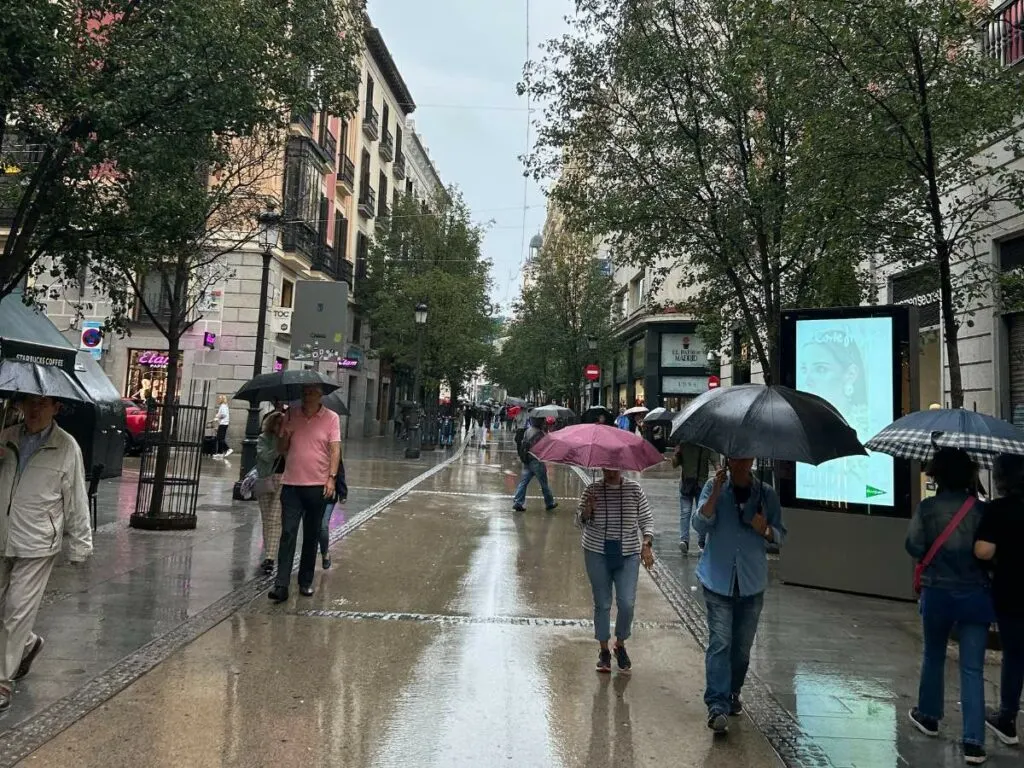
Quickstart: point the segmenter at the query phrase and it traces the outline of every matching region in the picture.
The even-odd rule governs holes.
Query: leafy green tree
[[[679,273],[705,328],[742,326],[768,381],[776,377],[778,324],[781,309],[793,305],[813,306],[837,299],[858,304],[863,295],[864,276],[858,266],[872,244],[873,234],[850,209],[880,204],[873,196],[863,194],[863,172],[857,165],[838,162],[823,137],[820,107],[832,98],[817,78],[817,62],[779,52],[776,40],[791,23],[787,9],[772,0],[739,3],[722,0],[590,0],[578,3],[569,34],[548,44],[545,59],[528,66],[522,86],[548,105],[529,167],[539,178],[556,178],[551,194],[573,229],[595,233],[610,242],[617,261],[645,266],[662,275]]]
[[[595,241],[592,237],[553,225],[548,231],[533,271],[534,279],[524,290],[516,309],[517,317],[512,323],[507,337],[491,368],[492,377],[510,392],[524,396],[531,392],[543,392],[546,397],[562,400],[576,410],[582,405],[581,384],[585,365],[611,352],[615,345],[610,326],[613,289],[612,280],[602,273],[602,263],[596,257]],[[599,342],[596,354],[589,349],[590,338]]]
[[[160,144],[179,138],[185,148],[199,136],[246,137],[260,130],[284,129],[291,111],[323,110],[342,115],[355,106],[363,0],[245,0],[161,0],[59,0],[55,2],[0,1],[0,167],[0,217],[9,229],[0,258],[0,298],[44,264],[59,264],[66,253],[95,252],[99,240],[107,244],[123,230],[104,228],[112,223],[110,212],[131,202],[116,198],[118,187],[109,183],[111,176],[128,171],[120,164],[153,148],[164,157]]]
[[[473,224],[462,196],[451,190],[425,207],[410,196],[403,196],[395,206],[389,222],[369,251],[366,278],[357,282],[358,310],[370,323],[374,348],[408,374],[421,362],[426,389],[434,392],[442,381],[447,381],[455,398],[461,383],[488,358],[493,330],[488,299],[490,263],[481,256],[482,229]],[[413,309],[422,302],[428,306],[428,322],[423,329],[416,328]]]
[[[980,307],[998,296],[989,254],[990,227],[1024,204],[1024,174],[1018,161],[1024,148],[1019,126],[1020,95],[1024,90],[1024,71],[1000,60],[1020,34],[1012,18],[991,15],[988,3],[971,0],[870,0],[792,0],[788,55],[811,59],[819,65],[820,84],[832,93],[823,115],[832,128],[823,138],[831,144],[829,152],[865,169],[877,194],[885,195],[885,206],[857,210],[867,224],[881,236],[880,252],[901,269],[920,268],[927,281],[938,286],[953,407],[962,407],[964,399],[958,341],[960,329]]]

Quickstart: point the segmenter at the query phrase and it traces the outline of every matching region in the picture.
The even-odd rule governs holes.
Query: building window
[[[362,345],[362,335],[361,318],[354,315],[352,329],[352,335],[351,342],[357,345]]]
[[[360,195],[361,199],[365,199],[366,193],[370,186],[371,168],[371,160],[369,152],[365,149],[361,152],[360,175]]]
[[[318,219],[323,177],[321,169],[318,165],[309,140],[302,137],[291,137],[287,146],[284,188],[285,195],[284,216],[287,221],[301,221],[315,228]]]
[[[389,123],[390,113],[389,106],[386,101],[382,105],[381,113],[382,117],[381,128],[382,134],[386,135],[389,129]]]
[[[335,212],[334,235],[335,251],[339,260],[345,260],[347,253],[348,227],[348,221],[342,213]]]
[[[294,283],[287,279],[283,279],[281,287],[280,304],[281,308],[292,308],[293,304],[294,288]]]
[[[151,319],[146,309],[159,320],[170,317],[173,304],[173,286],[165,273],[158,271],[153,271],[144,276],[142,283],[142,290],[137,309],[136,319],[144,321]],[[184,290],[181,295],[186,295]]]
[[[411,196],[414,195],[414,186],[413,181],[410,179],[406,181],[406,194]]]
[[[379,174],[378,193],[378,216],[388,216],[387,206],[388,194],[388,180],[386,175],[382,170]]]
[[[367,266],[369,246],[369,239],[364,233],[360,232],[357,235],[356,247],[355,276],[356,280],[365,278],[367,274]]]
[[[372,77],[367,73],[366,86],[366,93],[365,97],[366,109],[366,114],[369,115],[373,107],[374,95],[374,82]]]

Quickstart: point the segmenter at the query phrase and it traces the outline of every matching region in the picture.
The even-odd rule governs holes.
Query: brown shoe
[[[25,652],[18,668],[13,678],[15,681],[20,680],[26,676],[29,672],[32,664],[43,648],[45,644],[43,637],[37,635],[35,641],[29,649]]]

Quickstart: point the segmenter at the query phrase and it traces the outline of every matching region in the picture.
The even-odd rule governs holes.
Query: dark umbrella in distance
[[[286,370],[258,375],[243,385],[234,396],[234,399],[242,400],[252,403],[272,401],[290,402],[301,399],[304,386],[319,386],[326,395],[340,388],[340,384],[322,373],[312,370]]]
[[[663,407],[659,407],[650,411],[642,420],[642,424],[670,423],[677,414]]]
[[[898,458],[921,461],[929,461],[937,447],[962,448],[982,467],[991,467],[996,456],[1003,454],[1024,455],[1024,431],[1004,420],[964,409],[936,409],[908,414],[891,424],[865,443],[866,448]]]
[[[866,453],[855,432],[832,405],[818,396],[781,386],[741,385],[706,392],[695,400],[672,421],[672,441],[701,445],[726,457],[767,459],[798,462],[815,465],[846,456],[862,455]]]
[[[328,394],[324,395],[321,401],[322,405],[340,416],[346,416],[351,415],[347,405],[342,398],[340,391],[337,390]],[[289,402],[289,408],[301,408],[301,399]]]
[[[610,410],[605,405],[593,405],[586,409],[581,416],[581,422],[585,424],[592,423],[596,423],[600,416],[604,415],[606,424],[612,425],[614,418]]]

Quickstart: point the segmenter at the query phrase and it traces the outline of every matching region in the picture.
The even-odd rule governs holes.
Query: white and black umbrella
[[[550,417],[559,422],[570,423],[576,419],[575,413],[570,409],[560,406],[552,404],[538,407],[533,409],[529,412],[529,418],[534,419],[545,419]]]
[[[962,448],[982,467],[991,467],[996,457],[1001,454],[1024,455],[1024,431],[1005,420],[963,409],[935,409],[908,414],[888,426],[864,444],[867,449],[900,458],[925,462],[931,459],[937,448]]]

